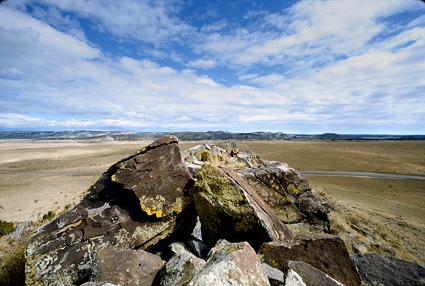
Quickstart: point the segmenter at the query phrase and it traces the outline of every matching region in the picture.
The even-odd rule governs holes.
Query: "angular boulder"
[[[200,271],[196,273],[188,285],[260,285],[270,285],[267,276],[264,272],[260,261],[256,253],[249,243],[245,242],[235,243],[230,243],[225,240],[219,240],[207,257],[207,261]]]
[[[342,284],[347,285],[357,286],[361,284],[360,277],[351,261],[344,242],[337,236],[326,234],[313,234],[299,238],[291,245],[272,242],[265,243],[260,249],[259,253],[263,261],[271,266],[286,272],[289,261],[302,261],[307,263],[328,275]]]
[[[311,188],[307,179],[300,174],[297,170],[290,168],[287,164],[275,161],[265,161],[258,155],[251,151],[238,149],[234,141],[228,142],[217,142],[213,145],[204,144],[196,146],[183,152],[186,163],[193,176],[196,176],[204,164],[209,164],[234,170],[247,181],[250,186],[254,189],[276,214],[280,221],[287,225],[294,233],[323,232],[329,233],[331,229],[330,222],[327,215],[332,206],[323,198],[317,195]]]
[[[287,271],[285,277],[285,285],[291,285],[322,286],[345,286],[329,276],[325,273],[313,267],[307,263],[300,261],[290,261],[287,265]]]
[[[238,171],[272,208],[278,216],[281,221],[287,224],[292,224],[304,222],[318,227],[320,232],[324,231],[329,232],[330,228],[330,224],[327,216],[328,210],[322,205],[326,205],[315,194],[312,190],[307,179],[306,179],[296,170],[290,167],[286,164],[274,161],[269,161],[250,168],[240,169]]]
[[[354,265],[358,271],[363,285],[371,286],[386,285],[413,285],[417,286],[421,285],[425,285],[425,267],[422,266],[415,263],[405,261],[395,258],[388,257],[372,253],[367,253],[369,254],[355,255],[351,257]]]
[[[236,173],[229,169],[222,169],[206,163],[199,172],[195,186],[193,195],[198,216],[200,217],[203,241],[209,246],[213,246],[219,239],[225,239],[232,242],[247,241],[257,250],[265,241],[290,241],[292,238],[290,231],[282,224],[273,212],[248,184]]]
[[[107,247],[98,251],[94,265],[94,278],[91,279],[97,282],[107,281],[111,283],[123,286],[130,286],[134,285],[145,286],[151,286],[158,272],[163,266],[166,263],[158,256],[144,251],[125,249],[127,250],[119,250]]]
[[[187,285],[191,281],[194,276],[205,264],[204,260],[193,255],[184,245],[180,244],[173,243],[171,246],[175,254],[165,265],[158,274],[154,285],[169,286],[182,286]]]
[[[170,135],[156,141],[129,157],[124,159],[113,165],[90,187],[80,204],[36,231],[31,238],[26,249],[26,281],[27,285],[44,284],[80,284],[90,280],[93,275],[93,264],[98,250],[107,247],[118,249],[138,249],[156,252],[167,246],[170,240],[189,236],[196,221],[196,214],[187,191],[193,184],[193,180],[181,156],[177,138]]]
[[[234,243],[230,243],[225,240],[220,240],[211,250],[205,261],[193,255],[183,246],[178,244],[172,246],[176,254],[170,259],[159,273],[156,280],[155,285],[169,286],[198,285],[260,285],[270,285],[266,274],[264,273],[262,265],[257,255],[251,246],[246,242]]]
[[[285,280],[284,282],[285,276],[285,275],[282,271],[271,266],[265,263],[262,263],[262,267],[264,272],[267,276],[271,285],[272,286],[284,286],[285,284]]]

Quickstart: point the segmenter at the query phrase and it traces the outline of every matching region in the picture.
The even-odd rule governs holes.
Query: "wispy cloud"
[[[216,64],[214,60],[208,59],[207,60],[203,59],[198,59],[200,60],[189,61],[187,65],[188,67],[198,69],[209,69],[215,67]]]

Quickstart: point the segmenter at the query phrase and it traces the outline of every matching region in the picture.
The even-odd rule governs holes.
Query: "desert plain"
[[[371,251],[419,263],[425,265],[425,141],[368,141],[350,142],[280,141],[237,141],[238,149],[248,149],[260,155],[263,159],[283,162],[305,174],[312,188],[332,201],[335,207],[330,216],[335,232],[342,236],[352,253],[362,253]],[[50,211],[57,213],[78,203],[82,195],[108,167],[121,159],[130,155],[150,143],[149,141],[126,142],[107,141],[103,142],[5,140],[0,142],[0,220],[12,221],[37,220]],[[385,178],[350,176],[337,176],[337,172],[365,172],[416,176],[416,179]],[[199,142],[180,142],[181,149],[186,149],[201,143]],[[335,175],[314,175],[311,171],[333,171]]]

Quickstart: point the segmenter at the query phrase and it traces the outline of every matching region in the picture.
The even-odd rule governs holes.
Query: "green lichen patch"
[[[195,186],[194,198],[196,209],[202,224],[202,229],[206,242],[211,245],[221,238],[231,241],[237,241],[250,240],[258,230],[258,219],[254,210],[249,203],[240,187],[222,171],[218,168],[209,164],[205,164],[199,172]]]

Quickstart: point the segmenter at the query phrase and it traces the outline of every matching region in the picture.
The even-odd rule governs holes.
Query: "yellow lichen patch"
[[[299,195],[300,194],[300,190],[296,188],[295,187],[292,191],[293,194],[295,195]]]
[[[140,203],[142,210],[146,212],[149,216],[154,215],[158,218],[162,218],[164,214],[165,198],[160,195],[156,195],[155,197],[151,197],[143,196],[140,199]]]
[[[141,206],[142,210],[146,212],[149,216],[154,215],[158,218],[161,218],[163,214],[163,210],[161,209],[157,209],[154,205],[153,207],[149,207],[143,204],[141,204]]]
[[[181,213],[183,209],[184,203],[183,199],[181,197],[177,197],[179,198],[176,198],[176,202],[173,204],[170,210],[170,212],[173,212],[177,214]]]
[[[111,181],[114,182],[116,182],[116,174],[113,174],[111,177]]]

